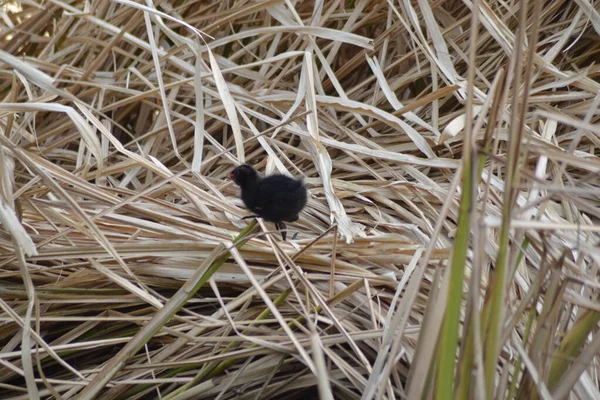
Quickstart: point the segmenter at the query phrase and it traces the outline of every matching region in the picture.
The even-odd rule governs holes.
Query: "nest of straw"
[[[0,350],[0,398],[120,399],[340,399],[449,398],[451,393],[461,398],[600,398],[598,369],[599,335],[599,142],[598,6],[588,0],[535,2],[383,1],[331,2],[235,1],[136,2],[122,1],[5,1],[0,11]],[[283,243],[268,222],[249,223],[236,186],[224,178],[231,169],[245,161],[266,174],[277,172],[304,177],[310,193],[309,204]]]

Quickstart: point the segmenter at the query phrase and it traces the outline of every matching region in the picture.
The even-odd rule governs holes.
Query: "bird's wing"
[[[293,205],[297,202],[297,192],[300,182],[284,177],[274,177],[272,178],[263,180],[259,186],[256,198],[256,205],[262,209],[261,216],[269,220],[276,221],[288,220],[291,216],[289,211],[297,208]]]

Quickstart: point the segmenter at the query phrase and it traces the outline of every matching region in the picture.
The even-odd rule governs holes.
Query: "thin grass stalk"
[[[513,204],[515,204],[517,192],[514,188],[520,176],[517,166],[519,162],[519,155],[524,129],[526,111],[528,107],[528,101],[533,62],[534,50],[537,40],[541,2],[534,2],[533,13],[533,22],[528,44],[529,48],[528,57],[523,80],[524,84],[523,95],[519,103],[519,93],[521,89],[520,69],[521,65],[520,59],[523,52],[521,48],[527,25],[527,12],[529,8],[528,0],[521,2],[519,31],[515,45],[516,59],[515,65],[516,71],[513,86],[513,105],[511,127],[511,138],[509,142],[508,167],[503,208],[503,213],[499,251],[495,271],[490,284],[491,298],[488,315],[490,319],[490,325],[487,336],[485,356],[485,374],[488,400],[492,399],[494,395],[494,377],[496,373],[497,359],[500,348],[499,338],[501,333],[501,324],[504,319],[505,307],[504,301],[506,294],[506,270],[508,266],[509,238]]]
[[[481,145],[481,149],[477,158],[476,167],[477,172],[475,178],[477,180],[474,186],[477,187],[480,185],[483,171],[486,164],[487,156],[491,150],[493,135],[493,127],[495,127],[497,122],[504,91],[497,89],[503,87],[505,75],[502,69],[497,73],[490,89],[493,93],[493,98],[488,120],[487,122],[488,126],[485,132]],[[475,331],[476,327],[471,322],[475,318],[469,318],[465,323],[465,329],[466,334],[463,334],[465,342],[463,348],[463,353],[459,359],[459,367],[457,376],[456,397],[461,399],[468,398],[471,388],[471,373],[475,361],[474,357],[475,335],[481,331]],[[479,269],[483,266],[474,263],[473,269]],[[472,286],[472,290],[479,290],[479,286]],[[480,117],[477,126],[484,119]],[[477,303],[474,307],[478,307]],[[483,220],[481,224],[483,227]]]
[[[465,151],[463,158],[464,165],[463,172],[463,182],[458,225],[450,267],[450,283],[440,345],[440,359],[437,380],[437,390],[436,399],[444,399],[447,394],[453,392],[454,372],[459,333],[460,315],[462,304],[462,288],[464,281],[464,271],[467,260],[467,251],[469,247],[472,204],[471,200],[472,194],[472,173],[470,152]]]
[[[581,352],[589,335],[597,330],[597,325],[600,320],[600,312],[592,310],[587,310],[584,314],[574,325],[568,332],[561,342],[558,349],[553,353],[550,370],[547,381],[547,387],[551,390],[557,387],[561,379],[569,369],[571,362],[577,358]]]
[[[548,352],[544,352],[544,348],[553,342],[554,336],[551,328],[559,310],[560,304],[559,300],[562,296],[564,286],[561,281],[561,274],[556,266],[552,266],[548,269],[550,277],[544,296],[544,301],[542,309],[535,323],[535,329],[529,348],[529,357],[532,362],[541,372],[547,364],[546,360]],[[517,399],[530,399],[534,400],[538,398],[536,391],[538,387],[532,373],[525,371],[522,376],[517,395]],[[556,264],[560,265],[565,261],[561,258]]]
[[[463,296],[462,296],[466,264],[470,238],[470,230],[474,196],[473,191],[474,164],[473,121],[473,86],[476,66],[474,62],[477,41],[479,8],[478,1],[474,1],[471,19],[471,39],[469,57],[471,61],[468,70],[468,83],[466,113],[466,121],[463,144],[463,182],[457,231],[450,268],[450,281],[441,337],[439,343],[439,354],[440,358],[436,384],[436,399],[441,400],[447,397],[449,393],[454,393],[455,369],[459,335],[459,329]],[[462,337],[466,337],[464,330]]]
[[[515,398],[516,395],[517,385],[522,367],[523,361],[522,357],[518,356],[517,361],[515,365],[508,394],[505,398],[509,400]],[[528,318],[527,322],[525,326],[525,331],[523,336],[522,345],[525,347],[529,339],[532,329],[536,313],[535,306],[532,306],[528,314]]]

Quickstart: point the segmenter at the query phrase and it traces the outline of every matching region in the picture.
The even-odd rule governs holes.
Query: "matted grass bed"
[[[378,0],[336,1],[241,0],[237,1],[3,1],[0,13],[0,399],[538,399],[599,399],[600,307],[600,164],[599,1],[472,1]],[[304,178],[310,198],[298,222],[288,224],[287,242],[270,222],[241,219],[249,214],[227,174],[240,163],[250,163],[263,174],[281,173]]]

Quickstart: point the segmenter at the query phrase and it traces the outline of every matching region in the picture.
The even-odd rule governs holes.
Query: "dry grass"
[[[587,0],[533,2],[471,1],[362,1],[349,2],[229,1],[137,2],[129,1],[49,1],[4,2],[0,17],[0,398],[115,399],[289,399],[600,398],[599,362],[600,276],[600,132],[598,66],[600,6]],[[270,223],[250,232],[236,186],[224,178],[237,163],[251,163],[265,173],[280,172],[304,177],[311,195],[308,206],[283,243]]]

